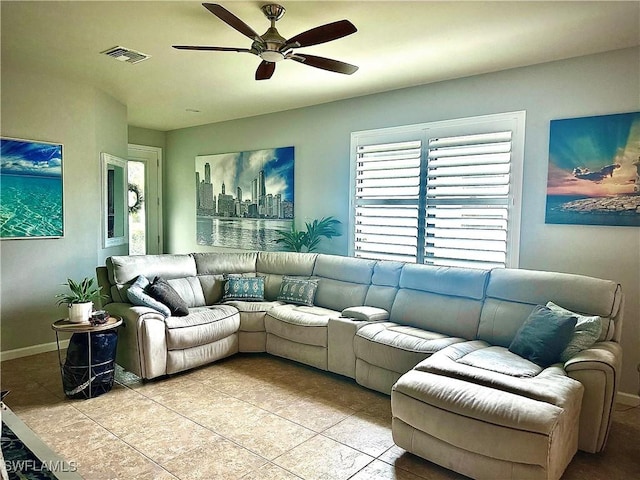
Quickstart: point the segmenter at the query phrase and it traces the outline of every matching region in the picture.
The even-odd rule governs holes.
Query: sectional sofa
[[[310,253],[242,252],[109,257],[105,266],[97,268],[98,281],[107,295],[103,308],[124,318],[118,349],[118,364],[148,380],[203,365],[239,352],[266,352],[352,378],[361,385],[391,395],[393,439],[401,448],[473,478],[559,478],[578,449],[590,452],[600,452],[606,444],[621,366],[622,291],[619,283],[572,274],[515,269],[485,270],[421,265]],[[537,314],[552,315],[547,303],[574,313],[557,314],[563,332],[578,336],[588,318],[599,317],[596,338],[571,353],[569,358],[535,362],[515,347]],[[188,316],[167,316],[150,307],[130,304],[128,290],[139,277],[166,279],[188,306]],[[260,278],[263,290],[257,297],[226,300],[230,278]],[[287,301],[283,292],[293,280],[315,285],[313,304]],[[562,335],[556,332],[547,342]]]

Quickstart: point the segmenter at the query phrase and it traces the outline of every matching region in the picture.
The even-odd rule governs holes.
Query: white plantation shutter
[[[386,144],[359,146],[357,152],[355,179],[355,233],[354,256],[362,258],[372,258],[416,262],[418,257],[418,206],[421,184],[422,141],[409,141]]]
[[[352,184],[351,254],[357,257],[415,262],[435,265],[485,268],[518,266],[518,252],[521,178],[524,136],[524,112],[512,113],[354,133],[352,137]]]
[[[424,263],[439,265],[477,267],[481,268],[504,267],[507,261],[507,231],[508,227],[512,131],[430,139],[428,145],[426,192],[426,231]]]

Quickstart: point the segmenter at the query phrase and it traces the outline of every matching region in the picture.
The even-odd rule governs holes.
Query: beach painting
[[[21,239],[58,238],[63,236],[63,178],[62,174],[63,154],[62,144],[7,138],[2,137],[0,141],[0,239]]]
[[[619,226],[640,226],[640,112],[556,120],[550,122],[549,160],[546,205],[546,224],[573,224]]]
[[[251,250],[275,251],[286,250],[286,247],[276,242],[279,237],[278,231],[291,229],[294,216],[294,146],[223,154],[202,155],[196,157],[195,173],[196,195],[196,239],[198,245],[202,245]]]

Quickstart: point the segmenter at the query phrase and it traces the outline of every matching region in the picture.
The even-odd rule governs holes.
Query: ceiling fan
[[[262,60],[255,74],[255,80],[265,80],[271,78],[275,70],[276,63],[282,60],[290,59],[306,65],[330,71],[349,75],[357,71],[359,67],[343,62],[323,57],[294,52],[295,48],[305,47],[324,43],[344,37],[357,32],[356,27],[347,20],[341,20],[313,28],[288,39],[281,36],[274,25],[285,14],[285,8],[277,4],[266,4],[261,7],[262,11],[272,24],[263,35],[259,35],[249,26],[219,4],[203,3],[204,7],[230,26],[252,40],[251,48],[243,48],[204,46],[173,45],[173,48],[184,50],[215,51],[223,51],[249,53],[259,56]]]

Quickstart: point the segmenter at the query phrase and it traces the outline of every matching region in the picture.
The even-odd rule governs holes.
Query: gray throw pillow
[[[168,306],[173,316],[187,316],[189,312],[187,303],[183,300],[174,288],[165,280],[157,276],[152,283],[146,289],[150,296]]]
[[[155,299],[145,292],[145,290],[150,283],[146,277],[140,275],[132,285],[127,289],[127,296],[129,300],[133,305],[149,307],[159,312],[166,317],[171,316],[171,311],[167,306]]]
[[[577,317],[577,322],[574,331],[570,340],[560,357],[563,362],[565,362],[581,351],[590,347],[598,340],[601,334],[602,326],[602,320],[600,316],[588,316],[580,315],[557,305],[552,302],[547,302],[546,307],[559,314]]]
[[[510,351],[543,367],[551,365],[560,361],[560,356],[570,340],[577,321],[576,317],[559,314],[544,306],[538,305],[525,321],[516,334],[509,347]]]

